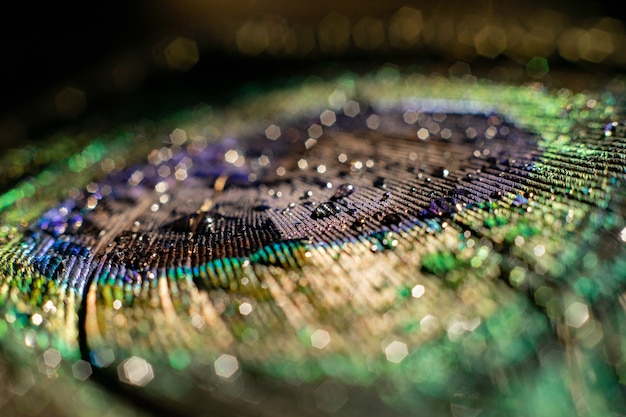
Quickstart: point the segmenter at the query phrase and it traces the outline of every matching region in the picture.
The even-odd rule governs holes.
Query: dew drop
[[[314,177],[316,178],[312,181],[322,189],[331,189],[334,187],[333,186],[332,182],[326,181],[318,177]]]
[[[357,218],[351,225],[351,229],[358,231],[362,230],[366,222],[365,218]]]
[[[450,172],[449,170],[443,167],[440,167],[436,169],[435,170],[433,174],[434,176],[441,178],[446,178],[449,176]]]
[[[386,215],[380,221],[382,225],[387,226],[396,225],[402,222],[402,217],[397,213],[390,213]]]
[[[604,128],[604,136],[607,137],[614,136],[616,132],[616,127],[617,129],[618,123],[616,122],[611,122],[607,124],[606,124]]]
[[[486,161],[490,167],[495,167],[498,163],[498,161],[496,157],[490,156],[486,158]],[[482,152],[485,154],[486,154],[486,150]]]
[[[311,214],[311,219],[317,220],[329,217],[335,215],[341,211],[341,207],[334,202],[330,201],[321,204],[315,208]]]
[[[386,188],[385,179],[384,177],[377,177],[373,182],[373,186],[379,188]]]
[[[335,193],[331,198],[331,200],[335,201],[346,197],[350,195],[354,192],[354,186],[351,184],[341,184],[337,189]]]

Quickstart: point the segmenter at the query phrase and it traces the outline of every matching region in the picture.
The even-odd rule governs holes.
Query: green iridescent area
[[[313,78],[293,87],[243,99],[224,109],[199,108],[175,114],[170,119],[124,127],[99,137],[53,137],[48,143],[7,153],[0,162],[4,188],[0,200],[0,347],[4,359],[21,363],[14,381],[31,381],[26,392],[53,403],[79,391],[74,415],[97,415],[104,401],[119,415],[142,415],[96,384],[82,384],[93,368],[101,366],[100,376],[156,404],[179,404],[184,413],[210,413],[211,403],[182,406],[203,392],[207,384],[222,390],[210,400],[236,409],[246,398],[253,374],[268,378],[287,394],[296,389],[301,399],[287,412],[297,415],[301,406],[325,414],[352,415],[366,411],[358,405],[359,389],[372,390],[390,413],[417,415],[527,415],[531,416],[610,415],[626,408],[621,394],[626,374],[623,292],[626,278],[624,195],[626,141],[621,123],[607,130],[607,123],[623,119],[621,92],[575,93],[564,88],[554,92],[538,83],[519,86],[502,85],[488,80],[464,80],[433,75],[407,74],[386,66],[366,77],[349,74],[327,83]],[[26,230],[43,212],[107,175],[142,162],[152,149],[181,147],[170,136],[175,129],[185,132],[186,146],[209,146],[224,137],[241,137],[264,130],[270,120],[278,124],[317,115],[328,108],[339,113],[352,98],[382,112],[410,106],[468,114],[499,114],[535,137],[537,150],[515,190],[463,208],[448,219],[421,221],[351,240],[316,245],[308,242],[281,242],[240,258],[217,259],[206,264],[170,267],[148,284],[133,286],[107,272],[95,277],[81,294],[68,284],[38,272],[22,253]],[[126,368],[147,370],[139,380]]]

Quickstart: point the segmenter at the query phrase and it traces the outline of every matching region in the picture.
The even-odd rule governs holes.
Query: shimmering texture
[[[462,408],[496,416],[528,409],[530,415],[584,415],[581,400],[590,414],[602,415],[625,408],[620,391],[624,311],[618,302],[624,286],[624,132],[621,96],[573,94],[567,90],[549,91],[539,84],[512,86],[412,74],[386,67],[362,79],[349,74],[335,81],[311,83],[242,102],[235,107],[203,115],[183,113],[156,127],[151,138],[140,138],[126,130],[112,134],[110,146],[77,145],[42,163],[39,175],[22,181],[1,196],[0,334],[18,358],[39,357],[45,375],[58,375],[70,385],[85,380],[117,387],[122,394],[137,396],[156,408],[187,414],[221,411],[248,414],[276,410],[272,390],[277,383],[286,414],[308,412],[344,415],[374,411],[380,415],[459,413]],[[137,142],[133,155],[125,149]]]

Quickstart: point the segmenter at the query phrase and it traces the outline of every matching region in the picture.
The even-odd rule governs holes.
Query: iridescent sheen
[[[13,345],[19,360],[32,364],[41,350],[44,373],[62,375],[69,385],[88,377],[141,399],[153,407],[188,414],[218,410],[252,415],[260,409],[298,416],[304,411],[348,415],[370,411],[392,415],[467,411],[492,415],[512,414],[526,406],[532,415],[576,415],[581,397],[592,414],[606,414],[626,406],[618,393],[623,372],[621,294],[624,288],[624,133],[621,98],[607,93],[587,96],[566,90],[550,91],[539,85],[511,86],[415,74],[405,75],[387,68],[367,77],[346,76],[336,81],[312,83],[250,99],[233,108],[202,114],[181,113],[162,123],[149,139],[126,128],[110,135],[110,145],[72,146],[54,162],[44,162],[39,175],[19,182],[1,196],[0,301],[2,346]],[[275,385],[284,408],[272,401]]]

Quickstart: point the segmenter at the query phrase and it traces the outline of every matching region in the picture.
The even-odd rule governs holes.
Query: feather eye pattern
[[[103,402],[122,415],[157,415],[164,410],[175,415],[467,415],[606,415],[623,410],[623,293],[625,276],[624,151],[623,97],[617,89],[584,93],[548,88],[538,83],[519,85],[409,73],[385,67],[364,77],[349,74],[332,81],[314,81],[244,99],[228,108],[186,110],[158,123],[140,122],[91,141],[74,138],[61,146],[53,141],[29,152],[35,168],[10,162],[23,154],[5,156],[3,193],[0,197],[0,344],[3,362],[21,363],[7,379],[12,385],[2,398],[23,408],[29,395],[43,399],[31,414],[49,411],[70,415],[99,415]]]

